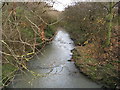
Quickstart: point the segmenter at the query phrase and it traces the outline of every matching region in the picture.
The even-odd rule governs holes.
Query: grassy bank
[[[65,18],[63,24],[63,25],[65,28],[69,33],[76,46],[75,50],[73,51],[74,53],[73,58],[75,62],[75,63],[79,70],[93,80],[97,82],[99,82],[105,85],[106,86],[114,88],[118,86],[120,86],[120,82],[119,84],[120,79],[119,75],[120,71],[118,67],[119,67],[120,64],[118,52],[119,46],[119,35],[120,37],[119,31],[120,27],[118,24],[120,20],[120,13],[118,13],[120,3],[119,1],[119,5],[115,2],[91,2],[93,3],[86,2],[80,3],[82,2],[77,2],[72,6],[66,7],[64,13],[63,11],[63,15]],[[107,9],[104,8],[106,7]]]
[[[116,57],[112,57],[111,61],[110,58],[107,57],[111,56],[110,54],[106,53],[106,54],[104,53],[99,56],[102,58],[98,58],[98,54],[96,50],[96,45],[95,45],[92,43],[89,44],[84,46],[76,46],[76,47],[73,51],[73,59],[75,62],[75,64],[80,71],[82,73],[93,80],[94,81],[98,83],[100,83],[104,85],[105,87],[116,88],[114,87],[119,86],[119,82],[120,78],[118,72],[119,74],[119,69],[118,67],[120,62],[119,61]],[[113,53],[112,51],[111,53]]]

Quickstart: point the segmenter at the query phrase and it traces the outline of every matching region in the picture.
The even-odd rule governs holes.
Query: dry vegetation
[[[49,16],[49,11],[52,11],[52,6],[49,6],[47,3],[43,2],[27,2],[23,3],[13,2],[9,3],[5,2],[7,3],[3,3],[2,12],[2,35],[3,38],[2,39],[0,42],[2,43],[2,51],[0,51],[2,54],[2,75],[1,86],[7,86],[10,82],[15,76],[15,72],[19,71],[17,70],[24,72],[24,70],[26,70],[34,74],[35,73],[27,69],[26,62],[27,62],[35,55],[38,53],[40,53],[42,48],[50,41],[53,39],[55,32],[54,28],[57,21],[56,17],[53,21],[53,16],[52,18],[50,14]]]
[[[42,48],[46,45],[46,43],[52,40],[54,36],[55,32],[56,24],[58,23],[60,27],[61,26],[65,28],[70,34],[72,38],[76,45],[76,49],[72,52],[74,53],[73,58],[77,67],[78,67],[80,71],[91,78],[95,81],[98,81],[108,86],[113,88],[120,85],[119,80],[120,82],[119,72],[120,74],[120,68],[118,67],[120,63],[119,58],[118,52],[120,43],[119,37],[119,33],[120,25],[118,25],[120,22],[120,3],[79,3],[79,2],[72,6],[67,7],[62,13],[57,11],[50,9],[53,8],[46,3],[42,2],[34,3],[27,2],[25,3],[4,3],[2,8],[3,10],[2,14],[3,18],[2,24],[3,28],[2,37],[4,38],[0,41],[2,44],[2,51],[0,51],[1,54],[2,52],[2,58],[3,62],[2,67],[3,73],[2,75],[3,77],[1,81],[1,86],[5,86],[9,84],[11,80],[15,77],[15,72],[19,70],[20,71],[24,72],[23,68],[24,69],[32,73],[32,74],[36,74],[27,68],[26,64],[32,57],[38,53],[40,53]],[[61,20],[59,16],[65,17],[64,18],[64,21],[61,17]],[[59,23],[62,19],[63,21]]]
[[[120,7],[118,3],[113,3],[107,2],[109,3],[77,3],[73,6],[68,6],[70,7],[66,8],[63,14],[65,17],[65,22],[64,20],[65,25],[63,25],[71,35],[71,38],[75,41],[76,47],[74,51],[72,52],[74,53],[73,58],[77,67],[79,68],[80,72],[84,73],[86,75],[94,80],[94,81],[99,82],[99,81],[105,85],[106,86],[114,88],[119,86],[120,85],[119,80],[120,82],[120,78],[119,76],[120,70],[119,66],[120,64],[118,52],[120,43],[119,40],[119,35],[120,37],[119,31],[120,27],[118,23],[119,23],[120,17],[120,12],[118,12],[118,9],[120,9]]]

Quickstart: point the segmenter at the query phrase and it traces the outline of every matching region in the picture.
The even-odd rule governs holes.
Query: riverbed
[[[96,83],[92,81],[85,76],[81,74],[77,68],[75,67],[74,62],[67,61],[70,60],[72,58],[72,54],[71,50],[75,49],[74,48],[74,43],[70,38],[69,34],[65,31],[63,29],[59,29],[59,30],[53,41],[48,45],[45,48],[42,52],[34,57],[28,64],[28,69],[31,71],[25,71],[17,74],[15,78],[11,83],[9,86],[11,88],[101,88],[101,85],[99,85]]]

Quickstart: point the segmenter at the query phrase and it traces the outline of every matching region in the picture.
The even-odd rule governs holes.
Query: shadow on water
[[[100,88],[101,86],[93,82],[81,74],[79,72],[76,68],[74,64],[74,62],[67,62],[72,58],[72,54],[71,50],[74,48],[74,44],[73,42],[70,38],[68,33],[63,30],[60,29],[57,34],[53,41],[52,41],[50,45],[46,46],[46,47],[42,52],[42,54],[40,54],[33,58],[28,64],[30,70],[38,74],[39,75],[34,75],[28,72],[19,74],[17,74],[14,80],[10,85],[9,87],[16,88]]]

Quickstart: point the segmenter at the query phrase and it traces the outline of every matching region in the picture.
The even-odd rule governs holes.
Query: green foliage
[[[52,26],[47,25],[45,29],[45,34],[46,38],[50,39],[54,34],[55,32],[52,28]]]
[[[9,74],[15,70],[16,70],[16,67],[14,65],[8,64],[3,64],[2,69],[3,73],[2,71],[3,77],[3,78],[9,76]]]
[[[13,65],[12,65],[8,63],[9,64],[3,64],[2,67],[2,76],[3,82],[1,83],[5,84],[9,83],[5,81],[9,81],[13,76],[14,78],[15,71],[19,69]]]
[[[34,31],[29,27],[25,27],[27,28],[21,28],[21,33],[23,36],[23,38],[28,38],[33,39],[34,37]]]

